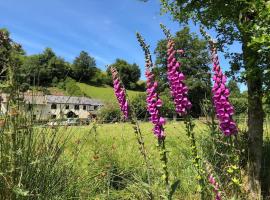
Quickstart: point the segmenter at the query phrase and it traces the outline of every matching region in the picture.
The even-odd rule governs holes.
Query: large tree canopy
[[[126,88],[131,89],[135,89],[136,87],[137,82],[139,79],[141,75],[141,72],[139,66],[135,63],[131,64],[124,60],[120,59],[116,59],[115,63],[111,64],[111,66],[115,66],[118,71],[122,81]],[[107,69],[107,72],[110,77],[111,75],[111,73],[109,69]]]
[[[92,79],[95,74],[97,70],[96,63],[95,59],[88,54],[87,52],[83,51],[81,51],[79,56],[75,58],[75,59],[72,66],[72,74],[75,80],[84,82],[88,82]]]
[[[189,97],[192,102],[192,114],[196,116],[201,115],[201,110],[200,106],[202,100],[210,95],[210,73],[209,64],[210,62],[209,53],[207,49],[207,41],[199,39],[197,35],[193,33],[190,33],[189,27],[185,27],[180,31],[178,31],[173,39],[176,45],[176,49],[180,49],[184,50],[184,55],[178,58],[182,64],[180,69],[186,76],[186,82],[189,88]],[[168,87],[167,83],[168,83],[166,74],[167,68],[167,40],[160,40],[157,45],[155,50],[156,58],[156,63],[157,67],[154,71],[160,75],[156,77],[161,77],[160,82],[161,87],[159,88],[162,92],[166,86]]]
[[[52,82],[53,79],[59,79],[57,80],[63,79],[66,77],[69,71],[69,64],[66,62],[61,58],[56,56],[56,54],[50,48],[46,48],[41,54],[37,54],[26,57],[25,57],[21,70],[22,81],[28,80],[27,81],[30,85],[41,86],[50,86]]]
[[[263,110],[262,106],[263,86],[267,83],[265,78],[266,74],[269,69],[269,41],[266,40],[269,38],[270,23],[269,10],[270,10],[269,1],[263,0],[235,0],[231,1],[225,0],[205,0],[201,1],[193,0],[161,0],[163,11],[169,12],[173,15],[174,19],[182,23],[187,23],[190,19],[197,23],[200,23],[209,29],[212,28],[218,33],[218,39],[220,46],[226,44],[231,44],[235,41],[240,41],[242,45],[242,51],[244,52],[233,59],[241,65],[235,65],[234,71],[244,70],[244,79],[246,80],[248,88],[248,124],[249,146],[249,161],[248,166],[250,199],[259,199],[261,192],[261,167],[262,157],[263,135]]]

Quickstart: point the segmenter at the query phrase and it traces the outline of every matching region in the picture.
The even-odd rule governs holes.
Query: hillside
[[[116,101],[116,98],[114,94],[113,88],[109,86],[96,86],[90,85],[83,83],[79,83],[77,82],[76,84],[80,89],[82,93],[86,95],[86,96],[94,99],[98,99],[102,100],[106,102]],[[50,87],[48,89],[51,94],[58,95],[65,95],[76,96],[69,93],[68,92],[56,87]],[[137,91],[127,90],[128,96],[131,98],[140,93],[143,93],[139,91]]]
[[[80,88],[82,92],[86,94],[86,96],[90,97],[91,98],[98,99],[106,101],[116,101],[116,97],[114,96],[114,92],[112,87],[108,86],[94,86],[83,83],[77,83],[77,84]],[[142,92],[137,91],[127,90],[128,96],[131,98],[137,94],[142,93]]]

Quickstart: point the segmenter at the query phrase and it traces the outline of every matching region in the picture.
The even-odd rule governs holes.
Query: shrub
[[[106,122],[117,122],[121,120],[121,112],[118,105],[115,103],[108,103],[100,110],[98,114],[98,118],[99,122],[103,123]]]
[[[236,115],[246,114],[247,112],[248,103],[246,98],[231,98],[230,100],[233,106],[234,106],[235,114]]]
[[[137,118],[140,119],[145,119],[148,115],[146,101],[146,95],[145,93],[141,93],[137,95],[132,98],[130,104],[133,109],[133,110],[135,113]]]
[[[67,77],[69,78],[66,78],[64,82],[60,82],[58,83],[58,87],[65,90],[69,95],[74,96],[82,96],[84,94],[81,90],[79,86],[77,86],[76,81],[74,79]]]

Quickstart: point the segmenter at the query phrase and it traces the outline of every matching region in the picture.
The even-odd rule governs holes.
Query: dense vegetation
[[[261,168],[263,140],[263,128],[264,114],[262,102],[264,97],[269,95],[269,46],[269,28],[270,20],[269,16],[270,6],[268,1],[261,0],[243,1],[229,1],[224,0],[214,1],[205,1],[202,3],[185,0],[174,1],[168,0],[161,0],[162,10],[171,14],[173,18],[181,23],[187,23],[191,20],[202,25],[202,28],[214,29],[218,34],[218,40],[221,51],[222,47],[231,45],[233,42],[238,41],[242,44],[242,53],[234,53],[230,54],[232,61],[231,70],[232,74],[238,74],[242,69],[241,78],[247,83],[248,91],[248,123],[249,145],[249,152],[250,156],[249,163],[249,179],[250,199],[255,198],[261,194]]]
[[[176,21],[187,23],[190,19],[203,24],[202,31],[206,40],[200,39],[186,28],[177,32],[173,37],[163,25],[166,40],[159,41],[155,51],[157,58],[154,69],[149,47],[138,32],[137,38],[144,52],[146,64],[146,84],[139,83],[140,70],[138,65],[129,63],[121,59],[116,59],[111,77],[110,71],[103,72],[96,66],[95,59],[83,51],[70,63],[59,57],[49,47],[40,54],[27,56],[20,45],[10,39],[8,31],[0,30],[0,72],[1,78],[0,91],[9,94],[7,112],[0,115],[0,199],[128,199],[232,199],[268,199],[270,192],[269,154],[270,150],[269,133],[269,43],[269,18],[270,4],[263,0],[245,1],[206,1],[202,4],[195,1],[178,1],[162,0],[162,11],[170,12]],[[90,126],[75,128],[54,126],[46,127],[35,124],[30,108],[22,101],[21,92],[30,89],[43,89],[46,93],[51,86],[61,89],[69,95],[85,95],[95,98],[106,99],[110,102],[99,112],[98,118],[93,120]],[[243,53],[231,55],[231,78],[228,83],[219,65],[216,45],[222,50],[223,45],[229,45],[235,41],[241,41]],[[205,27],[215,29],[218,34],[218,44],[214,43],[204,31]],[[212,86],[209,74],[208,42],[209,42],[214,74]],[[247,82],[248,91],[241,92],[236,81]],[[119,105],[112,99],[113,89],[107,85],[113,85]],[[146,90],[146,92],[125,91],[125,87],[129,89]],[[179,116],[178,120],[166,122],[166,118],[171,118]],[[153,124],[145,123],[139,120],[150,120]],[[180,74],[179,63],[184,64]],[[202,120],[193,119],[203,116]],[[101,124],[109,122],[114,124]],[[242,76],[237,76],[240,71]]]

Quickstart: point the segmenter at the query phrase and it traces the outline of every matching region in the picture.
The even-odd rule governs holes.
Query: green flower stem
[[[169,174],[168,169],[167,162],[168,164],[167,153],[167,152],[165,144],[165,136],[164,138],[158,139],[158,145],[160,157],[160,161],[162,162],[162,167],[163,173],[162,178],[164,181],[166,186],[166,190],[168,199],[170,199],[170,195],[169,197],[170,191]]]
[[[184,119],[184,122],[186,126],[186,132],[188,137],[191,144],[192,151],[193,163],[196,169],[198,174],[197,179],[199,183],[201,196],[201,199],[204,200],[208,197],[207,196],[205,193],[206,192],[205,187],[206,186],[205,181],[203,177],[205,177],[205,171],[201,166],[201,159],[198,153],[196,142],[195,135],[193,130],[195,125],[192,121],[192,117],[187,115]]]

